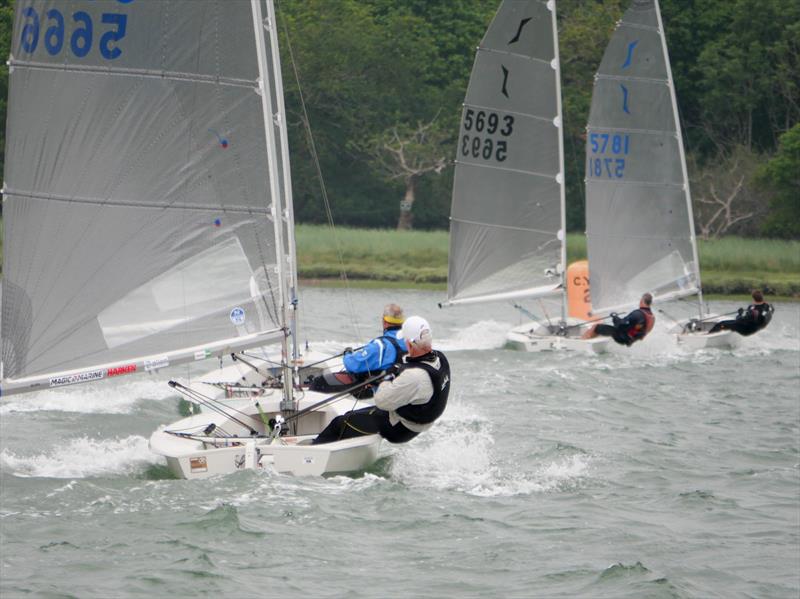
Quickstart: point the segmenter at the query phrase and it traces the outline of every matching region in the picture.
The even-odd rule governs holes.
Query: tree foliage
[[[757,171],[757,182],[771,192],[770,213],[764,224],[763,231],[767,236],[800,239],[800,124],[796,124],[793,128],[781,136],[779,149],[775,155]]]
[[[368,144],[394,130],[409,131],[436,118],[436,142],[451,160],[455,155],[461,108],[477,46],[497,8],[500,0],[276,0],[282,47],[296,213],[300,222],[323,222],[326,218],[308,131],[313,131],[313,143],[337,223],[357,226],[388,227],[396,225],[407,184],[403,181],[385,177]],[[734,189],[741,174],[719,168],[721,159],[745,152],[768,158],[778,151],[778,139],[800,121],[800,3],[783,0],[661,0],[661,6],[687,148],[691,158],[693,182],[706,181],[715,172],[715,190]],[[564,115],[568,229],[584,229],[585,126],[590,108],[593,78],[613,28],[631,0],[557,0]],[[785,159],[787,139],[758,187],[749,171],[740,189],[747,189],[747,202],[760,205],[748,226],[752,232],[763,224],[765,233],[787,235],[785,212],[788,205],[779,170],[792,164]],[[454,170],[449,166],[438,176],[428,174],[415,178],[414,224],[423,228],[446,228]],[[10,46],[13,0],[0,0],[0,54],[7,57]],[[5,122],[8,68],[0,64],[0,119]]]
[[[0,57],[4,57],[8,55],[11,43],[12,28],[13,22],[13,0],[0,0]],[[8,68],[4,59],[0,63],[0,123],[2,123],[2,128],[0,131],[0,173],[3,172],[4,163],[5,141],[5,130],[6,112],[8,92]]]

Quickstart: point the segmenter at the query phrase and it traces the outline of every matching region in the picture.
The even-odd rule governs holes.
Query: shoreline
[[[446,283],[437,283],[406,281],[388,281],[377,279],[349,278],[345,281],[340,278],[311,277],[307,278],[299,277],[298,282],[300,286],[313,287],[340,288],[350,287],[356,289],[400,289],[438,291],[446,292],[447,288]],[[752,299],[749,294],[739,293],[727,294],[710,292],[702,294],[706,301],[737,301],[747,303]],[[768,302],[783,302],[796,303],[800,302],[800,296],[772,295],[764,293]]]

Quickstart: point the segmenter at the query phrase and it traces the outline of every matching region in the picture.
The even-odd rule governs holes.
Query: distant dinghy
[[[566,248],[564,171],[561,98],[555,2],[508,0],[502,2],[477,51],[463,109],[457,152],[451,214],[447,305],[522,299],[555,298],[561,301],[560,318],[532,320],[517,327],[508,334],[509,344],[526,350],[575,349],[592,352],[603,351],[609,340],[604,338],[581,340],[581,321],[568,318],[565,279]]]
[[[675,323],[671,330],[682,344],[692,347],[732,347],[738,340],[728,331],[707,335],[709,329],[722,317],[708,314],[703,300],[690,190],[675,92],[658,0],[634,0],[618,24],[607,47],[595,79],[586,142],[586,202],[587,248],[591,273],[592,313],[600,315],[636,307],[642,294],[649,291],[657,304],[694,295],[698,297],[699,316]]]

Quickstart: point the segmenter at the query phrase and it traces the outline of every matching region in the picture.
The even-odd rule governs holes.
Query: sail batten
[[[651,292],[659,299],[693,294],[700,288],[699,272],[685,159],[669,63],[657,0],[634,0],[612,35],[595,79],[586,143],[586,201],[587,247],[591,272],[592,303],[595,314],[637,305],[642,293]]]
[[[562,273],[563,227],[563,166],[560,156],[561,121],[554,4],[537,1],[523,2],[508,0],[502,2],[477,51],[465,99],[459,135],[451,211],[448,304],[530,296],[531,289],[552,293],[554,273]]]
[[[115,200],[112,205],[106,198],[95,198],[45,194],[15,189],[4,189],[3,193],[9,195],[49,201],[108,206],[122,206],[140,208],[169,209],[179,210],[242,213],[258,213],[271,216],[271,209],[257,206],[231,205],[225,204],[224,209],[217,206],[205,206],[201,204],[192,204],[183,202],[166,205],[158,202]]]
[[[148,78],[163,80],[179,81],[200,83],[257,89],[257,80],[218,77],[185,72],[171,72],[156,70],[113,68],[85,65],[50,64],[42,62],[24,61],[11,58],[8,66],[13,69],[21,69],[44,70],[72,73],[97,73],[121,76]]]

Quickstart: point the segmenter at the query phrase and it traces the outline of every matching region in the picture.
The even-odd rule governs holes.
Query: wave
[[[6,449],[0,452],[0,466],[11,471],[13,475],[20,477],[61,478],[89,478],[93,477],[123,475],[128,476],[141,471],[143,466],[161,463],[161,458],[150,452],[146,438],[139,436],[129,436],[122,439],[108,439],[98,440],[85,437],[74,439],[65,445],[49,449],[43,453],[31,455],[18,455]]]
[[[481,320],[460,330],[453,336],[449,338],[434,338],[434,347],[446,351],[473,350],[499,349],[505,345],[507,333],[515,326],[506,322],[491,320]]]
[[[3,401],[0,407],[0,415],[16,412],[34,412],[45,411],[111,414],[124,414],[131,413],[135,404],[141,399],[162,400],[175,397],[175,391],[168,386],[165,379],[154,380],[150,378],[130,378],[130,379],[99,383],[95,385],[80,385],[68,388],[52,389],[46,391],[17,395]]]
[[[519,470],[520,466],[514,459],[495,452],[496,443],[490,422],[481,414],[469,406],[457,404],[448,406],[447,417],[430,430],[422,434],[412,443],[401,447],[393,457],[390,472],[391,477],[411,486],[457,491],[470,495],[485,497],[525,495],[571,489],[590,474],[592,456],[584,454],[560,455],[544,460],[532,471]]]

